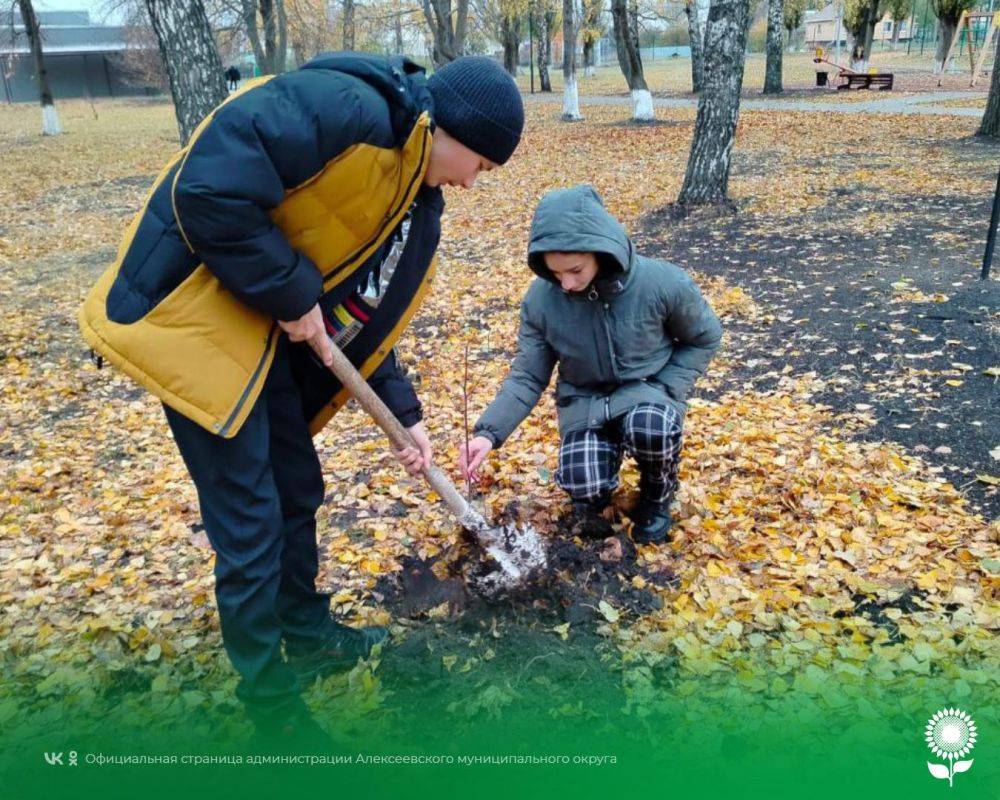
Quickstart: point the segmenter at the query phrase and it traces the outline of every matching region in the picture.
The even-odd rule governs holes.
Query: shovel
[[[428,484],[442,499],[464,529],[468,531],[498,566],[499,571],[480,580],[481,588],[492,593],[510,589],[524,583],[531,573],[546,564],[544,542],[534,529],[518,530],[514,525],[492,526],[465,500],[448,477],[435,465],[423,469],[422,473]],[[398,451],[416,445],[411,436],[337,346],[331,341],[333,360],[330,370],[385,433]]]

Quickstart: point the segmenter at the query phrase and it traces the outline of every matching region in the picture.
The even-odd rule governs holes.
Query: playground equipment
[[[827,59],[822,48],[815,51],[814,63],[826,63],[838,69],[837,77],[843,81],[836,89],[840,90],[861,89],[872,89],[876,87],[880,90],[891,91],[893,87],[893,73],[877,73],[873,67],[866,73],[857,72]]]
[[[970,87],[974,87],[983,68],[987,54],[994,49],[993,40],[1000,22],[1000,12],[975,12],[965,11],[960,18],[942,65],[942,71],[937,86],[941,86],[944,73],[951,60],[955,47],[959,43],[963,30],[966,35],[965,42],[968,46],[971,72]],[[988,20],[987,31],[978,55],[975,54],[976,44],[975,26],[982,20]]]

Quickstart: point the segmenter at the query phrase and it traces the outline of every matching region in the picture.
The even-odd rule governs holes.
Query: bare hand
[[[394,450],[394,454],[410,475],[415,477],[420,475],[421,471],[431,466],[432,460],[432,450],[431,445],[423,425],[419,422],[413,426],[407,429],[414,441],[416,446],[410,446],[400,451]]]
[[[332,349],[333,345],[326,330],[321,310],[318,303],[304,315],[297,320],[288,322],[278,320],[278,323],[292,342],[307,342],[317,355],[325,366],[330,367],[333,362]]]
[[[468,444],[468,448],[464,443],[459,446],[459,471],[466,480],[478,481],[477,469],[493,447],[491,440],[482,436],[475,436]]]

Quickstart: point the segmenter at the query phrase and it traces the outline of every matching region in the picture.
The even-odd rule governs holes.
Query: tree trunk
[[[352,52],[355,48],[355,4],[354,0],[343,0],[342,6],[343,12],[343,50]]]
[[[564,97],[562,115],[562,120],[571,121],[583,119],[579,109],[578,89],[576,75],[576,52],[577,30],[574,17],[574,0],[563,0],[563,59]]]
[[[630,35],[637,49],[639,46],[640,39],[639,32],[639,23],[638,0],[630,0],[628,7],[628,18]]]
[[[631,93],[633,104],[633,119],[640,121],[649,121],[654,119],[651,96],[646,82],[637,39],[634,35],[634,29],[630,22],[626,0],[611,0],[611,11],[614,36],[618,61]]]
[[[257,25],[257,7],[256,0],[241,0],[241,10],[245,29],[253,51],[256,64],[261,73],[265,74],[270,72],[269,58],[261,42]],[[162,2],[165,0],[157,0]]]
[[[402,15],[400,4],[397,0],[396,4],[394,20],[394,37],[395,53],[401,56],[404,47],[402,25],[401,19]]]
[[[958,25],[958,17],[938,17],[938,26],[939,36],[933,71],[935,73],[941,73],[946,71],[949,65],[944,63],[947,54]]]
[[[31,0],[18,0],[22,19],[28,38],[34,64],[42,114],[42,129],[43,135],[57,135],[61,133],[61,127],[49,83],[43,55],[41,36],[38,23]]]
[[[279,73],[278,64],[278,34],[277,17],[273,0],[259,0],[260,14],[264,36],[263,44],[267,60],[266,74],[275,74]]]
[[[782,78],[783,34],[784,12],[784,0],[768,0],[767,24],[766,67],[763,94],[777,94],[783,92]]]
[[[511,76],[516,78],[519,58],[519,20],[510,18],[505,13],[501,20],[501,30],[504,52],[504,68]]]
[[[720,205],[728,202],[727,196],[731,154],[738,119],[749,14],[749,0],[713,0],[705,29],[705,80],[698,107],[693,139],[683,185],[678,200],[679,206]]]
[[[875,26],[880,20],[879,8],[880,4],[879,0],[867,0],[860,9],[861,15],[849,30],[854,40],[851,57],[851,69],[857,72],[863,72],[867,70],[873,42]]]
[[[286,71],[287,67],[288,32],[287,17],[284,0],[273,0],[277,15],[278,36],[277,49],[275,64],[275,73],[282,73]]]
[[[880,20],[878,0],[874,0],[869,7],[870,10],[868,20],[864,32],[864,43],[863,41],[865,63],[864,68],[867,70],[873,47],[875,27]]]
[[[996,139],[1000,138],[1000,69],[995,67],[992,72],[991,83],[986,107],[977,135]]]
[[[581,0],[580,5],[581,18],[579,28],[583,36],[582,48],[583,52],[583,64],[585,76],[592,76],[596,75],[597,57],[597,48],[600,35],[600,18],[603,11],[603,0]]]
[[[241,10],[245,29],[252,48],[257,66],[261,74],[280,74],[286,70],[287,37],[287,19],[283,0],[241,0]]]
[[[157,37],[162,58],[167,70],[182,145],[186,143],[192,132],[207,114],[228,96],[221,60],[201,0],[144,0],[153,29]]]
[[[894,51],[898,46],[901,33],[901,30],[904,20],[893,20],[893,30],[891,42],[892,48]]]
[[[451,0],[421,0],[425,19],[433,38],[432,61],[435,67],[440,67],[464,54],[469,4],[468,0],[457,0],[457,11],[453,13]]]
[[[537,59],[541,92],[552,92],[551,81],[548,67],[551,63],[551,46],[556,17],[554,12],[547,11],[542,15],[539,48]]]
[[[709,9],[710,0],[690,0],[684,9],[688,17],[689,34],[692,68],[692,91],[697,94],[701,92],[705,78],[705,49],[704,45],[706,21]]]

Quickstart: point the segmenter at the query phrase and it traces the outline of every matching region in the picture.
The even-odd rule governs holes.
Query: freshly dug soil
[[[381,578],[374,590],[393,616],[414,619],[446,604],[448,616],[482,620],[496,617],[513,621],[536,620],[548,625],[593,623],[605,620],[598,606],[602,600],[622,614],[642,615],[659,608],[663,602],[654,589],[676,586],[676,577],[666,569],[654,570],[638,562],[636,546],[626,534],[620,533],[603,539],[555,538],[548,540],[547,565],[520,587],[497,597],[478,591],[481,576],[496,567],[471,545],[450,563],[439,556],[429,559],[410,558],[404,561],[402,571]]]

